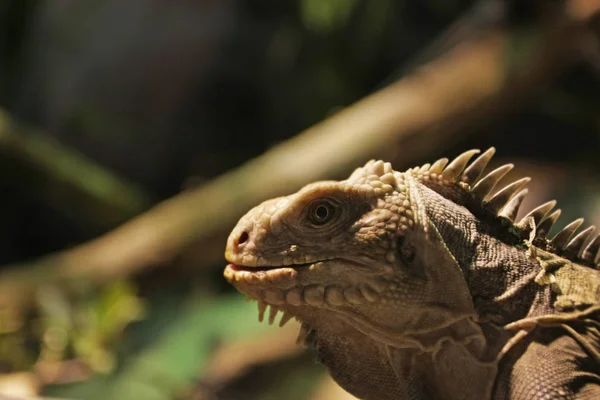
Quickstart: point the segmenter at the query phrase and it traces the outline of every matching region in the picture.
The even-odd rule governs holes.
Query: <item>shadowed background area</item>
[[[474,148],[497,147],[496,165],[510,161],[517,165],[506,181],[521,176],[533,177],[523,211],[556,197],[563,212],[557,228],[582,215],[588,224],[600,225],[600,5],[598,1],[417,0],[266,0],[104,1],[8,0],[0,3],[0,384],[0,394],[86,399],[350,399],[314,360],[313,353],[294,344],[298,326],[291,322],[282,329],[258,323],[256,309],[222,279],[224,241],[240,215],[264,199],[288,193],[315,179],[341,179],[370,158],[384,158],[400,170]]]

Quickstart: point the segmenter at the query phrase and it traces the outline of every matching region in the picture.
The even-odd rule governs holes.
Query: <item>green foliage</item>
[[[82,322],[81,327],[74,338],[75,353],[94,370],[100,372],[108,372],[113,369],[115,362],[112,349],[124,328],[133,321],[140,319],[143,315],[143,306],[140,299],[136,297],[133,285],[125,280],[111,285],[102,291],[98,297],[81,306],[77,313],[77,319]]]
[[[356,0],[300,0],[301,9],[300,14],[305,26],[316,33],[325,34],[340,29],[346,25],[353,10],[356,4]]]
[[[114,368],[115,362],[113,349],[127,325],[143,316],[143,306],[140,299],[136,296],[136,289],[130,282],[121,281],[87,292],[70,295],[56,286],[45,286],[38,291],[38,306],[40,314],[37,325],[41,341],[41,347],[38,361],[44,363],[56,363],[66,358],[72,357],[82,361],[95,372],[108,373]]]
[[[108,398],[121,399],[144,399],[153,400],[172,399],[195,381],[202,373],[218,341],[223,341],[256,336],[265,330],[267,325],[257,323],[255,305],[244,302],[239,294],[209,299],[193,296],[174,309],[167,306],[155,315],[157,322],[168,323],[154,340],[134,354],[130,354],[125,348],[120,367],[108,376],[98,376],[94,379],[80,383],[50,387],[47,391],[48,395],[71,398],[100,399]],[[146,321],[142,324],[147,329],[154,330],[157,326],[151,321]],[[155,332],[145,332],[152,337]]]

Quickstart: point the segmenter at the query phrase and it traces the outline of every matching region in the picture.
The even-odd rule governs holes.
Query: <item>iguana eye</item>
[[[312,223],[316,225],[322,225],[330,221],[334,218],[335,214],[335,209],[333,205],[329,202],[324,200],[320,200],[312,204],[309,211],[309,218]]]

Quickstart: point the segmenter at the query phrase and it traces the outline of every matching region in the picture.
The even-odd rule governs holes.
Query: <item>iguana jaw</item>
[[[332,259],[312,263],[296,264],[289,266],[249,267],[231,263],[225,268],[224,277],[241,292],[247,295],[252,299],[277,307],[289,306],[297,308],[308,307],[313,308],[332,309],[342,307],[355,307],[372,303],[379,300],[378,295],[386,289],[387,283],[384,279],[373,275],[373,270],[357,262],[343,259]],[[344,274],[345,279],[340,279],[340,273]]]
[[[383,277],[372,275],[377,268],[369,267],[356,261],[339,258],[288,266],[254,267],[241,266],[234,263],[228,265],[225,269],[224,275],[229,282],[251,299],[258,301],[259,320],[267,319],[272,325],[279,311],[283,313],[280,323],[281,327],[293,317],[302,323],[298,343],[314,345],[318,337],[319,327],[335,318],[347,330],[356,325],[367,326],[373,322],[361,310],[366,310],[380,302],[380,294],[386,290],[389,284]],[[393,333],[385,329],[384,335]]]

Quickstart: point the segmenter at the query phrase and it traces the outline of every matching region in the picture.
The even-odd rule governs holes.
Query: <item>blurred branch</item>
[[[203,250],[198,263],[221,260],[225,235],[244,212],[264,199],[295,191],[301,186],[314,180],[342,176],[370,157],[391,157],[390,149],[399,153],[397,158],[404,164],[414,162],[433,151],[438,151],[443,143],[456,140],[457,135],[500,116],[507,110],[545,86],[555,76],[578,59],[579,54],[573,46],[585,31],[585,23],[600,11],[600,2],[585,2],[586,7],[574,7],[581,2],[572,0],[568,5],[575,9],[541,26],[533,27],[524,41],[521,30],[491,29],[487,34],[459,44],[452,50],[390,86],[367,97],[256,158],[197,189],[183,193],[164,202],[106,235],[78,247],[18,265],[9,266],[10,270],[1,275],[0,294],[3,300],[12,292],[48,282],[66,283],[84,279],[99,282],[119,278],[168,261],[193,245]],[[514,59],[515,41],[520,43],[518,57]]]
[[[357,400],[354,396],[347,392],[343,389],[329,376],[324,376],[317,389],[308,400],[330,399],[333,400]]]
[[[132,184],[124,181],[102,167],[53,141],[48,135],[43,135],[30,128],[18,124],[0,109],[0,158],[3,172],[1,176],[3,180],[13,180],[14,185],[49,203],[54,207],[61,210],[101,227],[113,227],[148,208],[150,204],[146,195]]]
[[[212,354],[202,378],[209,386],[218,387],[240,375],[252,366],[291,357],[302,353],[303,347],[296,344],[295,340],[298,335],[300,324],[293,320],[280,329],[268,330],[260,336],[248,336],[221,343],[217,350]]]

